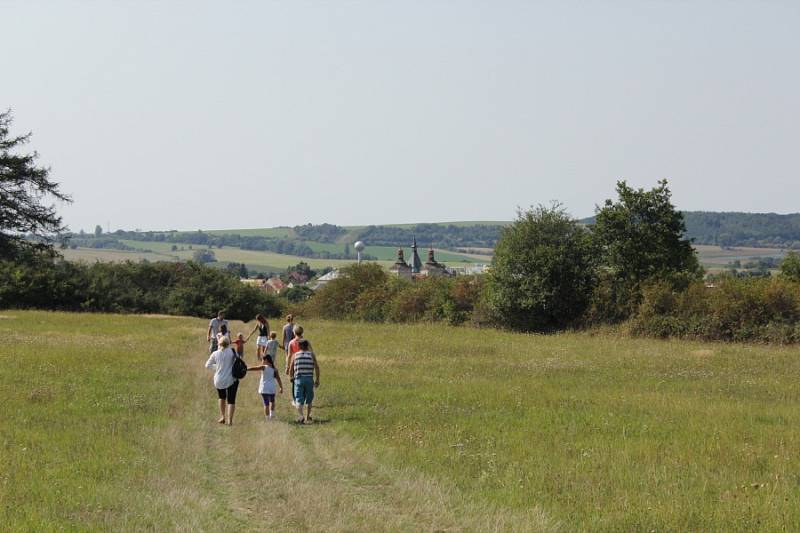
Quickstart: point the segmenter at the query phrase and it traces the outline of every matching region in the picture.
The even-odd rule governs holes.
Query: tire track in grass
[[[415,471],[392,468],[360,449],[356,443],[336,431],[336,421],[297,427],[290,423],[294,414],[288,402],[288,393],[278,397],[278,420],[264,421],[260,398],[255,391],[258,380],[255,374],[247,377],[240,383],[234,427],[216,424],[216,400],[208,374],[194,353],[189,362],[194,369],[188,372],[190,384],[185,389],[192,399],[185,403],[177,402],[173,408],[179,411],[175,424],[166,429],[165,446],[190,468],[183,468],[177,477],[192,486],[183,491],[169,474],[166,484],[176,501],[177,514],[186,518],[176,521],[176,529],[242,531],[420,531],[556,531],[559,526],[537,509],[526,512],[501,511],[482,502],[468,499],[442,481],[421,475]]]

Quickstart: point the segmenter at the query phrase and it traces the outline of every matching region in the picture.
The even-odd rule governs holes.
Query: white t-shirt
[[[229,347],[224,350],[220,349],[211,354],[206,364],[206,368],[215,368],[214,381],[214,386],[218,389],[225,389],[234,384],[235,380],[232,374],[232,369],[234,360],[237,356],[232,348]]]
[[[261,379],[259,385],[259,394],[276,394],[276,382],[275,375],[278,371],[273,367],[266,366],[262,371]]]
[[[221,325],[225,325],[227,330],[229,334],[230,332],[227,320],[221,320],[215,317],[210,321],[209,326],[211,328],[211,332],[212,338],[215,338],[220,330]]]

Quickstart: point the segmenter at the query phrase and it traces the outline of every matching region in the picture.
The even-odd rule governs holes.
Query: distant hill
[[[390,246],[395,247],[410,246],[415,238],[420,247],[431,246],[444,249],[493,248],[499,238],[502,228],[512,222],[505,221],[460,221],[458,222],[355,226],[339,226],[330,224],[308,225],[290,227],[251,229],[211,230],[204,233],[217,236],[239,235],[243,237],[259,237],[331,244],[351,244],[359,239],[371,246]]]
[[[800,213],[789,214],[725,212],[683,211],[686,227],[686,236],[696,244],[705,245],[715,245],[725,247],[756,247],[800,249]],[[594,224],[595,216],[580,220],[586,224]]]

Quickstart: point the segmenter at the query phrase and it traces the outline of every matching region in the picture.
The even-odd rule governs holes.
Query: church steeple
[[[420,274],[422,267],[422,263],[417,250],[417,245],[415,235],[413,239],[412,250],[412,263],[411,265],[413,274]]]

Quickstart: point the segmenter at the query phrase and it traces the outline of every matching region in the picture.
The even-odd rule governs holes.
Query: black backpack
[[[239,379],[244,378],[247,372],[247,366],[245,362],[239,357],[235,350],[234,351],[235,356],[232,368],[232,374],[234,378]]]

